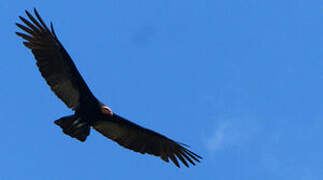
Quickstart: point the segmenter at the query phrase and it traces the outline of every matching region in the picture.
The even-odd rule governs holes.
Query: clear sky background
[[[30,179],[34,180],[55,179],[100,179],[195,180],[199,179],[208,180],[323,180],[323,174],[323,50],[323,2],[319,0],[204,0],[197,1],[181,0],[167,0],[157,1],[145,0],[75,1],[1,0],[0,5],[1,62],[0,69],[0,117],[1,121],[0,140],[0,179]],[[205,158],[195,167],[178,169],[172,164],[165,163],[157,157],[138,154],[123,148],[94,131],[84,144],[63,134],[53,121],[72,112],[54,95],[40,75],[31,52],[22,45],[22,40],[13,33],[19,29],[15,25],[19,15],[25,16],[24,9],[37,8],[40,14],[48,24],[52,20],[59,38],[72,57],[79,70],[95,95],[117,113],[141,125],[162,133],[176,140],[190,145],[192,150]]]

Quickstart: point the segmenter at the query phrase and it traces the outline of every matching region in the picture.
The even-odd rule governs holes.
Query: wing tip
[[[31,15],[28,10],[25,10],[25,13],[28,15],[26,16],[31,16]]]
[[[185,145],[186,147],[190,147],[188,145],[181,143],[180,144],[180,148],[176,154],[184,165],[186,165],[185,162],[187,163],[187,166],[185,167],[189,167],[188,164],[185,160],[189,161],[191,165],[195,166],[196,164],[197,163],[195,162],[200,163],[202,162],[199,160],[204,159],[201,156],[191,151],[184,147],[182,146]],[[183,160],[181,159],[182,157],[183,159]]]

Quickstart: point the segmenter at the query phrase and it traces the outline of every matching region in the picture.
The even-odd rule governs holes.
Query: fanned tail
[[[90,126],[88,122],[82,120],[81,118],[74,115],[69,115],[71,116],[66,116],[59,119],[54,122],[57,125],[61,127],[64,133],[83,142],[85,141],[87,137],[90,133]]]

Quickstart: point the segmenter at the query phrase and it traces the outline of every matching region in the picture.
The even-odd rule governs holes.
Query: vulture
[[[202,157],[189,150],[187,145],[175,141],[163,135],[138,125],[116,114],[108,107],[101,102],[94,96],[74,64],[71,58],[59,40],[54,30],[52,22],[49,29],[40,16],[36,9],[34,9],[34,16],[26,10],[27,18],[19,16],[20,19],[24,24],[15,23],[25,33],[17,32],[15,33],[26,41],[22,42],[27,48],[31,50],[36,60],[36,63],[41,74],[57,97],[63,101],[66,106],[74,111],[74,115],[65,116],[53,122],[60,127],[65,134],[82,142],[89,136],[91,127],[106,137],[117,143],[125,148],[144,154],[146,153],[152,155],[158,156],[164,161],[168,163],[170,159],[177,167],[180,167],[180,162],[187,167],[194,165],[202,159]]]

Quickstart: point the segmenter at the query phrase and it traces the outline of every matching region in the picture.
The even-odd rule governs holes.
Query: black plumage
[[[177,167],[180,167],[179,161],[189,168],[189,164],[195,165],[195,162],[200,162],[201,157],[187,149],[183,144],[174,141],[160,134],[131,122],[124,118],[114,113],[94,96],[81,76],[71,58],[58,39],[55,33],[52,22],[49,29],[34,8],[35,18],[26,10],[29,21],[23,17],[19,17],[25,25],[15,23],[25,33],[16,32],[16,34],[26,40],[22,43],[31,50],[36,60],[37,65],[41,74],[51,89],[67,106],[76,112],[72,115],[55,120],[55,124],[61,127],[64,133],[83,142],[84,142],[89,134],[92,127],[106,137],[116,142],[120,145],[124,147],[143,154],[147,153],[153,155],[161,157],[164,161],[169,162],[169,158]]]

